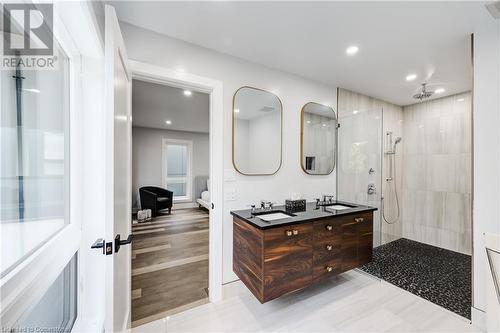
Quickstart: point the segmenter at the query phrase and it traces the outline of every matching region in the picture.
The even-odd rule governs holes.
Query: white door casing
[[[210,153],[210,186],[209,190],[212,207],[209,218],[209,301],[213,303],[222,299],[222,255],[223,193],[224,183],[223,172],[224,168],[223,155],[223,85],[221,81],[216,80],[162,67],[136,61],[130,59],[129,63],[133,78],[143,81],[198,91],[210,94],[210,120],[209,131],[210,141],[209,145]]]
[[[120,235],[122,240],[127,238],[131,231],[131,78],[127,64],[128,60],[117,17],[113,7],[106,4],[105,11],[105,68],[106,130],[106,228],[105,236],[106,242],[114,242],[116,236]],[[121,332],[130,328],[131,288],[131,245],[121,246],[117,253],[113,243],[113,255],[107,256],[106,271],[106,309],[105,332]]]

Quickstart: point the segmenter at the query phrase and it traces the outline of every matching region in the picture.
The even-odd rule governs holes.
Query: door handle
[[[116,234],[118,235],[115,238],[115,253],[117,253],[122,245],[126,245],[132,243],[132,240],[133,236],[131,233],[126,240],[121,240],[121,238],[120,234]]]

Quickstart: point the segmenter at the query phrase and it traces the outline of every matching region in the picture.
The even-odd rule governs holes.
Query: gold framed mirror
[[[301,111],[301,141],[300,150],[301,166],[304,172],[311,175],[328,175],[332,173],[335,168],[336,162],[337,130],[338,125],[336,113],[331,107],[317,103],[309,102],[304,105]]]
[[[273,175],[280,169],[282,162],[282,114],[283,110],[281,100],[273,93],[261,89],[245,86],[238,89],[233,96],[232,121],[232,157],[234,168],[241,174],[251,176]]]

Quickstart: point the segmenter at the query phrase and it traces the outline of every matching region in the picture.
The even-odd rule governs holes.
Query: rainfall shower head
[[[413,94],[413,98],[420,100],[423,100],[428,98],[431,97],[434,92],[435,91],[430,91],[426,90],[426,83],[423,83],[422,86],[422,88],[420,92],[414,95]]]

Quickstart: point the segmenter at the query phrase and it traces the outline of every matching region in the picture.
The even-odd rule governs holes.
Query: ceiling
[[[338,86],[376,97],[400,105],[416,103],[412,96],[423,81],[428,82],[431,90],[441,86],[447,91],[437,97],[465,91],[471,89],[472,74],[470,56],[470,34],[482,20],[491,19],[482,1],[467,2],[278,2],[178,2],[123,1],[113,2],[120,20],[182,40],[270,67],[292,73],[337,87]],[[359,53],[349,57],[345,51],[349,45],[359,45]],[[405,77],[411,73],[417,74],[418,78],[412,82],[406,82]]]
[[[132,118],[133,126],[161,129],[207,133],[209,132],[209,94],[192,91],[191,96],[186,96],[183,89],[176,88],[143,81],[139,81],[134,79],[132,85]],[[170,125],[165,122],[168,120],[172,121]]]

